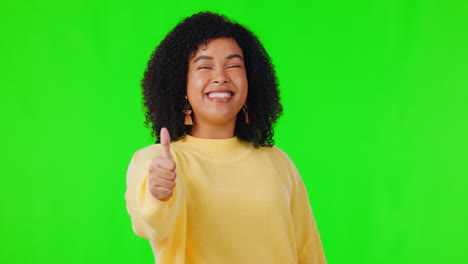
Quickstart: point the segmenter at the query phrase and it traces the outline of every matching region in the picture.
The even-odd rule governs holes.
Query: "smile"
[[[211,98],[228,98],[232,96],[232,93],[226,92],[215,92],[211,93],[208,93],[208,97]]]
[[[207,93],[207,96],[210,101],[221,103],[225,103],[230,102],[234,95],[234,93],[228,90],[215,90],[217,91],[212,91]]]

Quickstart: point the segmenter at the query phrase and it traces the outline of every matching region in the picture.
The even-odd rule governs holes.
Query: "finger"
[[[175,171],[176,166],[174,161],[171,159],[164,158],[160,157],[153,158],[155,159],[159,159],[154,162],[154,164],[155,166],[169,171]]]
[[[157,166],[162,169],[164,169],[170,171],[175,171],[175,162],[171,159],[162,159],[162,161],[158,163],[158,165]]]
[[[158,168],[154,168],[150,173],[153,179],[154,178],[163,178],[168,180],[175,181],[176,175],[176,173],[172,171],[170,171],[160,168],[156,167]]]
[[[167,188],[156,186],[152,186],[151,188],[150,186],[150,191],[155,198],[160,199],[167,197],[172,195],[172,190],[167,189]]]
[[[156,192],[158,192],[161,196],[161,198],[164,198],[172,195],[173,193],[173,191],[169,189],[162,187],[155,187]]]
[[[160,140],[162,147],[162,157],[172,159],[172,156],[170,152],[170,138],[168,130],[164,127],[161,129],[160,136]]]
[[[167,188],[172,190],[175,186],[176,185],[175,181],[165,180],[167,179],[161,178],[154,178],[150,183],[150,184],[162,187]]]

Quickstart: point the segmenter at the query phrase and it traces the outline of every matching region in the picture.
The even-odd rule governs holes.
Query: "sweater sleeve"
[[[179,190],[181,186],[177,176],[176,181],[176,186],[171,197],[165,201],[154,198],[149,191],[148,180],[148,170],[151,163],[152,157],[158,155],[145,155],[144,150],[139,150],[133,156],[130,162],[127,172],[127,187],[125,195],[127,210],[131,218],[134,232],[139,236],[150,240],[159,241],[167,237],[173,231],[177,217],[180,211],[183,198]]]
[[[322,245],[317,227],[310,205],[306,189],[302,179],[294,165],[292,165],[293,175],[293,191],[291,199],[291,212],[294,224],[296,239],[298,263],[301,264],[325,264],[326,261]]]

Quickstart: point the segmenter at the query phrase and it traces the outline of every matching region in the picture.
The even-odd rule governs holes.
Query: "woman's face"
[[[206,44],[201,44],[195,54],[189,57],[187,77],[187,96],[194,113],[194,126],[207,125],[223,125],[235,123],[237,113],[240,111],[246,100],[248,89],[248,84],[242,51],[235,40],[230,38],[219,38],[208,41]]]

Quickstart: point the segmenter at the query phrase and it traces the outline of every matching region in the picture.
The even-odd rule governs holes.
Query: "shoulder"
[[[291,160],[285,151],[276,146],[273,146],[269,147],[260,147],[259,150],[267,154],[267,155],[271,155],[273,157],[290,162],[291,162]]]
[[[154,157],[160,156],[162,153],[162,149],[160,144],[154,144],[147,146],[136,151],[133,156],[133,161],[137,164],[143,164]]]
[[[287,154],[284,150],[283,150],[278,147],[274,146],[272,147],[271,148],[273,153],[274,151],[276,156],[277,155],[279,160],[280,159],[283,163],[285,167],[286,166],[292,175],[295,175],[295,177],[300,177],[299,174],[298,170],[296,166],[292,160]]]
[[[291,168],[295,168],[295,165],[285,151],[280,148],[276,146],[273,146],[269,147],[261,147],[257,150],[267,155],[277,163]]]

